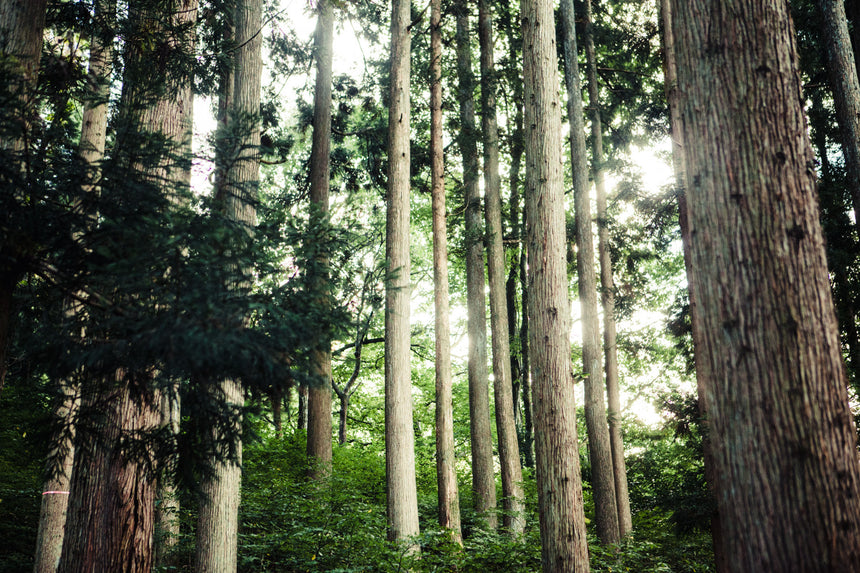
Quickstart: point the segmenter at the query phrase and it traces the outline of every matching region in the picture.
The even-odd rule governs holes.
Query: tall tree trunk
[[[235,46],[230,70],[221,89],[222,125],[218,127],[222,138],[227,138],[221,147],[222,155],[217,159],[216,192],[226,218],[242,225],[250,236],[256,220],[256,205],[259,181],[259,157],[260,133],[259,118],[262,66],[262,0],[237,0],[233,9],[233,36]],[[241,411],[244,401],[244,392],[240,380],[223,379],[213,389],[213,400],[222,405],[229,420],[228,428],[212,428],[217,457],[212,462],[212,475],[201,484],[202,495],[197,527],[196,570],[201,573],[235,573],[237,564],[238,518],[241,477],[242,444],[241,433]]]
[[[564,30],[565,78],[568,94],[568,114],[570,125],[571,158],[576,224],[578,284],[582,317],[584,396],[584,408],[588,437],[597,534],[602,543],[616,543],[620,538],[619,521],[611,447],[604,398],[596,282],[591,212],[586,149],[572,0],[562,0],[561,7]],[[586,8],[586,25],[588,25],[588,8]]]
[[[392,0],[390,79],[388,202],[387,208],[386,255],[388,274],[386,285],[385,348],[385,414],[386,468],[388,535],[391,540],[405,540],[419,534],[412,408],[410,349],[410,296],[411,292],[410,269],[410,110],[411,42],[410,31],[411,3],[407,0]]]
[[[828,56],[829,72],[837,117],[842,137],[842,147],[846,172],[846,180],[852,199],[856,224],[860,238],[860,84],[849,32],[843,0],[818,0],[824,24],[824,39]]]
[[[507,82],[511,86],[514,111],[513,129],[510,138],[510,151],[511,161],[509,171],[510,203],[509,213],[512,238],[516,242],[517,255],[513,257],[506,285],[509,320],[509,339],[518,343],[512,346],[511,368],[514,387],[519,389],[522,400],[522,413],[520,450],[525,467],[534,468],[531,396],[528,359],[527,289],[525,269],[526,253],[524,238],[524,209],[520,208],[521,162],[524,151],[523,132],[523,89],[520,68],[517,64],[522,57],[517,45],[519,39],[515,36],[511,13],[512,5],[508,5],[506,9],[500,12],[500,20],[505,30],[509,52],[509,66],[507,70]],[[521,305],[522,311],[522,323],[517,324],[517,300],[516,291],[518,283],[522,289]],[[518,399],[515,390],[515,405]]]
[[[670,132],[672,140],[672,153],[676,190],[678,201],[679,223],[681,231],[686,273],[689,284],[693,279],[693,271],[691,265],[691,238],[685,187],[686,169],[684,155],[683,128],[680,115],[675,43],[672,23],[673,19],[670,0],[660,0],[664,62],[663,66],[665,91],[670,115]],[[711,530],[715,561],[715,568],[718,573],[724,573],[729,571],[722,539],[719,511],[715,510],[711,518]],[[710,494],[715,497],[712,454],[708,429],[704,432],[703,445],[706,479]],[[699,399],[700,416],[707,428],[708,418],[704,405],[704,400]],[[696,312],[697,302],[691,290],[688,297],[692,314]],[[705,390],[701,383],[703,379],[697,379],[699,396],[704,395]],[[697,325],[692,325],[694,345],[697,345]]]
[[[625,536],[632,531],[632,518],[630,506],[621,425],[621,415],[620,384],[618,368],[613,269],[609,251],[607,208],[607,197],[605,185],[603,144],[596,57],[593,34],[591,0],[585,0],[586,19],[585,34],[589,99],[591,115],[592,151],[593,164],[592,169],[595,187],[598,227],[598,249],[600,264],[601,298],[604,321],[604,356],[608,411],[608,421],[620,536]]]
[[[685,146],[686,185],[691,243],[691,296],[695,299],[696,362],[711,441],[714,482],[726,555],[731,571],[852,571],[860,569],[860,472],[857,461],[856,435],[849,404],[819,220],[812,152],[806,131],[793,27],[786,4],[776,0],[746,0],[729,7],[724,2],[672,0],[673,30],[676,40],[680,108]]]
[[[58,570],[64,573],[109,571],[148,572],[154,565],[153,534],[155,525],[156,463],[152,446],[139,446],[136,442],[156,430],[161,423],[158,392],[152,388],[152,372],[119,370],[115,379],[97,381],[94,390],[82,395],[80,420],[97,420],[96,425],[82,432],[80,427],[76,430],[75,458],[63,550]],[[137,4],[129,6],[130,20],[135,31],[129,36],[136,40],[126,44],[124,80],[120,111],[129,127],[116,136],[119,154],[132,145],[131,140],[140,132],[159,133],[175,148],[184,151],[190,138],[192,100],[190,77],[177,66],[166,66],[168,73],[150,65],[157,39],[171,65],[195,45],[193,35],[187,32],[196,20],[197,0],[181,0],[171,5],[167,19]],[[155,163],[143,167],[133,159],[131,163],[150,184],[163,186],[165,193],[172,193],[172,186],[188,186],[191,174],[184,165],[177,165],[165,150]]]
[[[318,16],[314,53],[317,69],[315,91],[314,122],[311,160],[311,186],[310,195],[313,219],[328,227],[329,199],[332,68],[334,13],[330,1],[322,0],[317,4]],[[308,420],[307,453],[310,463],[310,478],[319,480],[329,474],[332,458],[332,374],[331,339],[323,333],[312,355],[312,373],[318,380],[318,384],[308,388]],[[311,281],[315,297],[327,308],[331,302],[328,293],[328,254],[322,245],[318,258],[313,264],[314,276]]]
[[[70,483],[74,457],[74,419],[77,413],[78,401],[78,389],[74,380],[65,380],[60,382],[63,398],[55,413],[55,419],[61,423],[63,430],[56,435],[49,460],[53,460],[54,468],[49,468],[50,476],[44,484],[36,546],[34,572],[39,573],[53,573],[58,566],[62,548]],[[90,49],[88,96],[84,104],[79,150],[80,157],[89,167],[89,192],[97,192],[96,184],[100,176],[99,162],[103,159],[106,139],[107,113],[113,52],[112,47],[116,9],[115,0],[99,0],[94,3],[93,21],[96,33],[91,40]],[[80,311],[76,303],[69,302],[69,313]]]
[[[525,526],[524,494],[522,487],[522,472],[515,424],[508,328],[508,315],[505,297],[505,259],[503,245],[501,187],[499,168],[499,144],[496,111],[496,89],[492,13],[489,0],[479,0],[479,30],[481,69],[481,95],[484,167],[484,181],[486,236],[493,359],[495,412],[504,510],[503,525],[512,535],[521,535]]]
[[[523,0],[522,7],[526,142],[526,205],[528,244],[530,346],[532,351],[532,374],[534,386],[536,470],[540,521],[542,566],[544,572],[588,572],[589,568],[579,460],[569,335],[570,319],[565,252],[566,248],[562,163],[561,106],[557,73],[553,3],[548,0]]]
[[[437,482],[439,524],[450,531],[453,540],[457,543],[462,543],[460,518],[458,484],[455,463],[452,377],[450,348],[449,293],[447,239],[447,219],[443,145],[441,0],[431,0],[431,53],[430,58],[431,80],[431,155],[434,280],[435,334],[435,391],[436,395],[435,420]]]
[[[27,159],[26,144],[32,119],[37,113],[34,92],[37,82],[46,15],[47,0],[0,0],[0,70],[3,76],[3,99],[12,104],[3,106],[0,117],[5,133],[0,139],[0,152],[14,154],[13,161],[20,163],[21,171],[27,173]],[[18,282],[23,277],[23,270],[17,260],[24,254],[16,252],[21,246],[0,242],[0,260],[4,261],[0,266],[0,393],[2,393],[6,375],[13,314],[13,295]],[[21,198],[19,194],[15,192],[16,198]]]
[[[468,368],[473,491],[475,511],[484,518],[491,529],[496,529],[497,519],[494,510],[496,506],[492,435],[490,423],[489,394],[489,376],[487,360],[486,308],[483,252],[483,237],[477,144],[478,136],[474,115],[473,84],[468,5],[462,4],[457,7],[456,25],[458,92],[461,127],[458,140],[463,159],[465,208],[465,232],[468,332]]]

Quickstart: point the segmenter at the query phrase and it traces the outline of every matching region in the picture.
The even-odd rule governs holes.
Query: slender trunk
[[[609,431],[605,406],[597,298],[597,288],[594,261],[592,222],[583,117],[572,0],[562,0],[561,6],[564,31],[565,78],[568,95],[568,114],[570,125],[570,145],[576,221],[576,258],[582,319],[584,395],[584,408],[588,437],[597,534],[602,543],[615,543],[620,539],[618,509]],[[586,26],[589,25],[590,2],[586,0]]]
[[[775,0],[742,1],[729,8],[722,2],[674,0],[671,4],[676,42],[680,109],[684,140],[691,256],[697,370],[711,442],[714,482],[726,556],[731,571],[856,571],[860,566],[860,467],[857,462],[856,434],[849,404],[819,219],[813,158],[804,118],[793,26],[785,3]]]
[[[493,50],[492,12],[488,0],[479,0],[479,34],[481,57],[481,95],[484,162],[484,181],[486,236],[493,359],[495,411],[504,512],[502,525],[515,537],[523,532],[525,525],[524,493],[522,487],[522,473],[514,418],[507,308],[505,298],[505,259],[503,247],[501,188],[499,169],[499,145],[496,112],[496,73]]]
[[[525,268],[526,252],[524,241],[524,207],[520,207],[521,165],[524,152],[523,131],[523,87],[519,68],[515,63],[521,60],[509,6],[500,12],[500,18],[506,33],[510,63],[507,72],[507,80],[512,89],[512,102],[514,106],[513,130],[510,137],[510,152],[511,160],[509,172],[510,202],[509,216],[513,239],[517,253],[512,259],[506,286],[509,316],[509,338],[512,342],[511,365],[515,404],[517,404],[517,387],[522,398],[522,418],[519,422],[520,448],[524,466],[534,468],[532,420],[528,358],[527,291]],[[521,306],[522,310],[522,320],[518,329],[516,292],[518,283],[522,290]]]
[[[307,431],[308,429],[308,387],[304,384],[300,384],[298,387],[297,425],[297,429]]]
[[[633,530],[621,428],[621,406],[617,351],[613,270],[609,250],[607,210],[607,199],[603,166],[604,160],[596,58],[591,20],[591,0],[585,0],[586,22],[585,33],[588,86],[591,116],[592,151],[598,225],[598,250],[600,263],[601,297],[604,321],[604,356],[607,396],[609,433],[618,512],[619,532],[622,537],[627,535]]]
[[[282,417],[283,395],[279,389],[273,389],[269,395],[273,418],[273,424],[275,431],[275,437],[279,440],[283,438],[283,424]]]
[[[860,84],[849,32],[843,0],[818,0],[824,24],[824,39],[828,56],[829,72],[837,117],[842,137],[842,147],[846,172],[846,180],[852,199],[856,225],[860,236]]]
[[[259,181],[259,155],[260,133],[259,118],[262,66],[262,0],[237,0],[233,12],[233,36],[235,43],[232,65],[222,87],[221,106],[223,111],[221,137],[226,137],[218,163],[216,193],[226,218],[241,225],[250,237],[256,220],[256,205]],[[226,426],[211,428],[217,458],[212,461],[212,474],[200,484],[202,493],[197,528],[196,570],[201,573],[234,573],[237,565],[238,511],[240,495],[242,451],[241,424],[241,411],[244,401],[244,392],[240,380],[223,379],[212,390],[212,399],[223,408],[227,422]]]
[[[457,476],[455,464],[452,379],[450,349],[449,294],[447,240],[447,219],[444,174],[442,94],[442,75],[441,0],[431,0],[431,53],[430,57],[431,77],[431,155],[434,277],[436,402],[435,415],[437,482],[439,524],[450,531],[452,538],[456,543],[462,543]]]
[[[171,453],[160,471],[157,498],[157,504],[155,520],[156,550],[155,563],[159,566],[168,567],[172,566],[173,554],[179,539],[180,530],[179,511],[180,507],[176,484],[176,476],[178,461],[177,446],[176,442],[180,431],[180,406],[179,385],[173,383],[160,392],[160,425],[167,430],[172,442]]]
[[[334,14],[331,2],[322,0],[318,4],[318,22],[315,37],[315,56],[317,71],[315,91],[314,124],[311,158],[311,195],[312,219],[318,220],[321,225],[328,226],[329,198],[331,114],[332,65]],[[332,387],[331,340],[327,334],[323,334],[312,354],[312,373],[318,380],[318,384],[308,388],[308,419],[307,454],[310,464],[310,477],[319,481],[329,474],[332,458]],[[315,296],[326,308],[329,304],[328,289],[328,254],[322,245],[318,258],[314,263],[314,276],[311,281]]]
[[[52,460],[47,470],[50,476],[44,482],[40,509],[39,528],[37,534],[34,573],[53,573],[57,570],[62,550],[74,456],[74,440],[75,418],[78,406],[78,398],[75,385],[68,381],[62,385],[63,395],[54,414],[55,419],[61,424],[59,430],[52,439],[52,448],[47,459]]]
[[[493,463],[493,450],[489,403],[489,375],[487,365],[486,309],[483,253],[483,237],[477,144],[478,134],[474,118],[473,84],[468,6],[460,5],[457,9],[457,72],[459,83],[458,93],[461,127],[459,143],[463,159],[465,198],[465,236],[468,326],[468,366],[471,444],[474,505],[477,513],[486,519],[489,527],[494,530],[498,521],[493,510],[496,506],[496,493]]]
[[[386,289],[385,344],[385,414],[386,468],[388,535],[391,540],[404,541],[419,534],[412,408],[410,349],[410,157],[410,60],[411,52],[410,21],[411,3],[407,0],[392,0],[390,79],[388,203],[387,209],[386,258],[388,273]]]
[[[523,0],[522,17],[524,45],[524,66],[526,145],[526,186],[529,286],[531,297],[529,307],[530,339],[534,385],[536,470],[540,522],[542,566],[544,572],[588,572],[589,568],[579,460],[569,336],[570,320],[565,254],[566,244],[562,167],[561,104],[559,97],[553,4],[548,0]]]
[[[347,417],[350,399],[349,393],[344,392],[337,392],[339,398],[340,404],[338,434],[338,443],[341,445],[347,444],[346,443]]]

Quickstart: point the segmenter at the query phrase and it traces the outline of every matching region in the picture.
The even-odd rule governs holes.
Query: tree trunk
[[[232,64],[222,87],[221,106],[224,114],[219,132],[228,139],[221,145],[222,155],[217,158],[216,193],[226,218],[244,226],[247,233],[251,236],[256,219],[256,205],[259,181],[259,156],[260,134],[259,117],[262,65],[262,0],[237,0],[233,13],[233,37],[235,41]],[[212,475],[201,484],[202,495],[197,528],[196,569],[200,573],[234,573],[237,567],[238,511],[240,494],[242,450],[241,429],[241,411],[244,401],[244,392],[240,380],[224,379],[213,390],[212,399],[222,406],[229,421],[227,428],[213,427],[212,431],[217,454],[212,463]]]
[[[842,137],[842,147],[846,172],[846,180],[852,199],[856,226],[860,237],[860,84],[849,32],[843,0],[818,0],[824,24],[824,40],[828,54],[829,72],[837,117]]]
[[[149,572],[154,564],[153,540],[157,475],[153,448],[144,441],[160,426],[159,394],[152,386],[152,372],[148,370],[133,372],[119,370],[115,380],[89,381],[87,393],[82,395],[80,420],[96,420],[95,426],[76,430],[75,458],[62,554],[58,570],[65,573],[110,571]],[[160,133],[175,150],[185,151],[190,140],[192,99],[189,76],[168,65],[166,73],[150,65],[155,37],[159,37],[171,64],[195,45],[193,35],[178,33],[196,21],[197,0],[183,0],[174,6],[169,15],[169,25],[157,24],[164,18],[157,18],[147,9],[135,4],[129,5],[129,18],[135,30],[131,36],[138,41],[126,43],[124,78],[120,112],[129,128],[117,134],[118,154],[132,146],[129,140],[141,132]],[[173,185],[188,186],[191,172],[183,166],[178,167],[165,150],[154,164],[143,166],[133,160],[132,164],[151,185],[161,185],[169,194]],[[97,153],[101,144],[84,140],[81,147],[84,154]],[[98,120],[85,126],[86,130],[100,131]]]
[[[481,95],[484,162],[484,181],[486,236],[493,359],[495,411],[504,512],[503,525],[511,534],[518,536],[523,532],[525,525],[524,493],[522,487],[522,476],[514,415],[511,372],[510,347],[508,336],[508,315],[505,297],[505,259],[503,245],[501,189],[499,170],[499,145],[496,112],[496,73],[493,50],[492,12],[488,0],[479,0],[479,33],[481,57]]]
[[[664,54],[664,84],[670,116],[670,132],[672,139],[672,155],[678,201],[679,225],[681,231],[686,273],[689,285],[694,274],[691,267],[691,236],[688,221],[688,210],[685,189],[685,176],[686,170],[684,156],[683,130],[680,112],[674,34],[672,30],[672,13],[670,0],[660,0],[661,18],[663,35],[662,39]],[[715,510],[711,518],[711,531],[716,573],[724,573],[728,571],[728,566],[722,540],[719,511]],[[699,413],[705,427],[703,443],[705,474],[709,492],[715,499],[713,468],[713,462],[709,434],[707,430],[708,416],[704,406],[704,401],[699,399]],[[689,303],[692,314],[696,312],[697,302],[692,292],[689,292]],[[701,380],[697,380],[699,397],[704,395],[704,389],[701,385]],[[697,338],[697,325],[692,325],[694,345]]]
[[[21,170],[27,172],[27,160],[26,145],[31,119],[37,112],[34,108],[36,104],[33,94],[37,81],[45,23],[47,0],[0,0],[0,71],[4,78],[4,98],[11,102],[17,100],[18,104],[0,110],[0,121],[3,125],[4,134],[0,139],[0,151],[21,155],[13,160],[20,162]],[[4,261],[0,266],[0,393],[2,393],[6,375],[13,314],[13,297],[15,289],[23,274],[17,261],[23,253],[16,252],[20,246],[0,243],[0,260]],[[18,198],[24,200],[18,192],[13,191]]]
[[[140,384],[141,380],[131,381],[124,372],[119,372],[118,386],[112,391],[92,398],[81,407],[89,421],[99,415],[100,422],[84,434],[78,430],[75,451],[75,469],[70,487],[68,514],[61,558],[58,569],[62,573],[108,573],[118,571],[134,573],[151,571],[153,566],[153,540],[156,479],[151,447],[139,448],[132,443],[141,435],[154,431],[160,421],[155,394],[148,388],[129,389],[130,384]]]
[[[30,122],[37,112],[33,92],[37,82],[45,23],[47,0],[0,0],[0,54],[4,59],[2,66],[4,74],[4,89],[8,91],[9,101],[18,100],[18,105],[12,109],[3,109],[4,123],[9,122],[8,128],[14,128],[0,137],[0,150],[20,152],[26,147]]]
[[[307,431],[308,427],[308,387],[304,384],[299,384],[297,393],[298,395],[297,418],[297,429]]]
[[[419,534],[412,408],[410,350],[410,138],[410,60],[411,52],[410,21],[411,3],[407,0],[392,0],[390,79],[388,202],[387,208],[386,257],[388,273],[386,284],[385,347],[385,421],[388,537],[392,540],[406,540]]]
[[[314,53],[317,69],[315,91],[314,122],[311,160],[311,187],[310,194],[312,219],[328,227],[330,159],[332,65],[334,14],[330,1],[322,0],[317,4],[318,16]],[[319,346],[312,351],[312,373],[320,384],[308,387],[308,419],[307,454],[310,464],[310,477],[318,481],[330,473],[332,458],[332,376],[331,343],[329,336],[321,333]],[[313,265],[314,276],[310,282],[316,292],[312,295],[326,307],[331,306],[328,292],[328,254],[322,245],[318,258]]]
[[[695,300],[696,362],[711,441],[714,482],[726,555],[731,571],[856,571],[860,566],[860,469],[857,462],[856,435],[849,405],[819,221],[812,153],[803,114],[793,26],[785,3],[774,0],[741,1],[730,8],[723,2],[674,0],[671,5],[676,42],[680,108],[685,142],[686,185],[691,243],[691,298]]]
[[[607,200],[603,167],[604,161],[597,67],[592,25],[591,0],[585,0],[586,18],[585,34],[589,98],[592,117],[591,127],[592,139],[593,175],[595,186],[598,226],[598,250],[600,263],[601,297],[604,320],[604,356],[607,396],[609,433],[618,512],[619,532],[622,537],[632,532],[632,518],[630,506],[621,425],[621,415],[620,384],[618,368],[613,269],[609,251]]]
[[[597,534],[602,543],[616,543],[620,537],[613,463],[604,397],[597,301],[597,286],[595,273],[592,225],[586,149],[572,0],[562,0],[562,21],[564,28],[565,80],[568,93],[568,114],[570,125],[571,158],[576,222],[578,284],[582,317],[584,396],[584,409],[587,428]],[[588,8],[586,8],[586,25],[588,25]]]
[[[478,136],[474,115],[473,84],[468,6],[462,3],[457,9],[457,72],[459,83],[458,96],[461,126],[458,143],[463,157],[465,209],[465,232],[468,332],[468,366],[471,444],[474,504],[476,512],[484,518],[491,529],[496,529],[497,519],[494,510],[496,506],[496,493],[494,473],[492,435],[490,423],[489,396],[489,376],[487,360],[486,309],[483,252],[483,237],[477,144]]]
[[[75,385],[67,381],[62,387],[63,397],[54,414],[55,419],[61,423],[61,428],[52,439],[52,447],[48,457],[52,462],[48,468],[49,476],[44,482],[40,509],[39,526],[37,534],[34,573],[53,573],[57,570],[62,550],[74,456],[74,433],[78,402]]]
[[[561,104],[559,97],[553,4],[548,0],[523,0],[522,21],[523,26],[526,145],[526,205],[528,244],[530,346],[532,351],[532,375],[534,387],[536,470],[541,538],[543,572],[588,572],[589,568],[579,460],[569,336],[570,320],[565,253],[566,248],[561,141]]]
[[[74,380],[63,380],[61,384],[64,397],[55,414],[55,419],[63,424],[65,430],[56,436],[52,454],[48,459],[54,460],[55,468],[48,468],[52,476],[44,483],[37,538],[34,571],[38,573],[53,573],[58,567],[62,547],[70,483],[74,457],[74,420],[78,404],[77,389]],[[84,103],[79,150],[80,157],[90,167],[89,184],[85,187],[91,192],[97,192],[96,183],[100,177],[99,161],[103,160],[106,140],[107,113],[113,52],[112,47],[116,10],[115,0],[100,0],[94,3],[93,21],[96,33],[91,39],[90,50],[88,95]],[[69,313],[79,312],[77,303],[68,302]]]
[[[534,468],[532,429],[532,419],[528,357],[527,292],[525,269],[526,252],[523,229],[524,211],[520,206],[521,162],[524,151],[523,134],[523,89],[519,66],[515,63],[520,61],[521,55],[516,47],[517,41],[514,32],[509,4],[506,10],[500,11],[500,19],[505,30],[509,51],[509,66],[507,72],[507,80],[512,90],[514,109],[513,120],[513,129],[510,139],[510,151],[511,161],[509,171],[510,203],[509,214],[513,240],[516,244],[517,254],[512,259],[506,286],[509,321],[509,339],[518,343],[512,346],[511,370],[514,388],[518,388],[522,399],[522,412],[520,448],[524,466]],[[517,304],[516,295],[517,283],[522,287],[521,307],[522,311],[522,322],[517,324]],[[516,390],[513,399],[517,403]]]
[[[439,525],[449,530],[454,541],[462,545],[458,486],[455,462],[452,377],[450,349],[449,294],[447,241],[447,218],[444,173],[442,96],[442,75],[441,0],[431,0],[431,53],[430,57],[431,79],[431,156],[434,283],[435,333],[435,390],[436,396],[435,413],[436,459]]]

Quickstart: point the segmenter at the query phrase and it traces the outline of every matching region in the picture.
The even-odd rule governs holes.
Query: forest
[[[860,371],[860,84],[854,47],[860,46],[860,0],[390,0],[0,0],[0,573],[528,572],[815,573],[860,571],[860,465],[857,424]]]

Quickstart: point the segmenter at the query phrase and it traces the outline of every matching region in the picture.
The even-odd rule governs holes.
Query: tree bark
[[[20,163],[21,172],[27,172],[27,158],[26,145],[32,120],[37,113],[34,92],[37,82],[46,15],[47,0],[0,0],[0,59],[3,63],[0,72],[4,77],[4,99],[17,104],[4,106],[0,113],[0,120],[4,125],[5,136],[0,138],[0,151],[13,154],[13,160]],[[0,243],[0,258],[4,261],[0,266],[0,394],[2,392],[6,376],[13,315],[13,298],[18,282],[23,276],[21,265],[17,262],[23,253],[18,253],[19,246]],[[18,199],[23,199],[18,191],[12,190]]]
[[[496,491],[494,473],[492,435],[490,423],[489,392],[489,376],[487,360],[486,308],[483,252],[483,236],[477,143],[479,137],[474,114],[474,86],[472,70],[468,6],[464,4],[457,7],[456,26],[458,92],[461,125],[458,140],[463,160],[465,208],[465,229],[468,348],[468,368],[473,491],[475,511],[484,518],[491,530],[497,527],[497,518],[494,512],[496,505]]]
[[[484,167],[485,214],[493,361],[495,411],[503,501],[503,526],[514,536],[521,535],[525,526],[525,511],[520,460],[515,421],[511,372],[510,345],[508,337],[508,315],[505,297],[505,259],[503,245],[501,187],[499,168],[499,143],[496,113],[496,93],[497,87],[494,54],[492,11],[488,0],[479,0],[479,33],[481,68],[481,95]]]
[[[564,29],[565,78],[568,94],[568,114],[570,125],[571,158],[576,224],[578,286],[582,317],[584,396],[584,410],[586,421],[591,466],[596,528],[599,539],[606,544],[617,542],[620,538],[618,509],[611,446],[604,397],[597,297],[597,285],[595,273],[592,222],[581,93],[577,55],[572,0],[562,0],[561,6]],[[586,0],[586,11],[590,3]]]
[[[671,2],[677,56],[680,109],[685,143],[686,185],[691,243],[691,299],[695,300],[696,363],[712,447],[713,474],[726,557],[731,571],[853,571],[860,568],[860,472],[857,461],[856,435],[849,405],[819,221],[812,151],[806,131],[793,26],[785,3],[774,0],[742,1],[730,7],[720,1]]]
[[[419,534],[411,388],[410,339],[410,157],[410,60],[411,52],[410,21],[411,3],[407,0],[392,0],[390,79],[388,197],[386,239],[386,258],[388,273],[386,284],[385,349],[385,421],[388,537],[392,540],[404,541]]]
[[[37,536],[34,572],[39,573],[53,573],[58,566],[62,548],[70,483],[74,457],[74,421],[78,405],[78,388],[73,380],[65,380],[60,383],[64,398],[55,413],[55,419],[62,424],[63,430],[56,435],[52,453],[47,459],[53,460],[54,468],[49,468],[50,476],[45,482],[40,512],[39,530]],[[91,40],[90,49],[88,93],[82,117],[79,156],[90,168],[88,190],[96,193],[96,183],[100,177],[100,162],[104,156],[106,138],[107,112],[113,52],[112,47],[116,9],[115,0],[100,0],[94,3],[93,21],[97,32]],[[77,313],[79,309],[77,303],[69,302],[69,313]]]
[[[661,19],[663,36],[662,41],[664,53],[664,84],[670,117],[670,132],[672,140],[672,155],[679,214],[679,225],[681,232],[686,274],[689,284],[693,279],[693,271],[691,265],[691,238],[685,187],[686,169],[684,155],[683,129],[679,105],[679,99],[675,42],[672,27],[673,18],[670,0],[660,0]],[[703,446],[706,478],[710,494],[715,498],[713,468],[714,468],[708,427],[708,416],[703,402],[700,398],[699,403],[700,416],[704,426]],[[726,555],[722,540],[719,511],[715,510],[711,518],[711,535],[717,573],[724,573],[728,571]],[[689,303],[692,314],[696,312],[697,302],[693,293],[689,291]],[[695,346],[698,335],[697,325],[692,324],[692,334]],[[704,395],[705,390],[701,384],[702,380],[697,378],[699,396]]]
[[[217,158],[216,193],[225,217],[244,226],[245,231],[251,236],[256,220],[256,206],[259,182],[259,157],[260,133],[259,118],[262,66],[262,0],[237,0],[233,9],[233,38],[235,42],[231,67],[224,80],[220,103],[222,111],[220,137],[224,138],[221,156]],[[242,448],[241,427],[241,410],[244,403],[244,392],[240,380],[223,379],[212,390],[212,398],[223,408],[228,421],[227,427],[212,427],[217,456],[212,462],[212,473],[201,485],[202,494],[197,527],[196,570],[201,573],[233,573],[237,568],[238,510],[240,495]]]
[[[620,382],[618,368],[613,269],[609,251],[607,208],[607,198],[603,165],[604,161],[597,67],[593,33],[591,1],[585,0],[586,19],[585,34],[589,99],[592,118],[591,126],[592,140],[593,176],[595,187],[598,227],[598,249],[600,264],[601,298],[604,321],[604,356],[607,396],[609,433],[618,512],[619,532],[622,537],[632,532],[632,518],[630,506],[621,425]]]
[[[559,98],[553,5],[549,0],[522,0],[522,17],[524,48],[525,125],[526,129],[526,204],[528,244],[530,346],[532,351],[532,375],[534,388],[536,471],[541,539],[542,568],[544,572],[588,572],[589,568],[582,494],[569,337],[570,319],[565,252],[566,244],[562,164],[561,105]]]
[[[448,271],[446,194],[444,174],[442,92],[442,71],[441,0],[431,0],[431,53],[430,58],[431,80],[431,173],[433,237],[435,330],[435,423],[438,512],[440,526],[450,531],[452,539],[458,544],[462,544],[458,486],[455,462],[452,377],[450,350],[449,289]]]
[[[311,188],[310,193],[312,219],[328,227],[329,199],[330,158],[332,66],[334,19],[333,7],[329,1],[322,0],[317,4],[318,16],[314,53],[317,69],[315,91],[314,122],[311,161]],[[308,419],[307,454],[310,464],[310,478],[317,480],[323,479],[330,473],[332,457],[332,371],[331,340],[327,334],[322,333],[317,347],[312,352],[312,374],[318,379],[319,385],[308,387]],[[328,254],[322,245],[318,258],[313,265],[314,276],[310,282],[315,291],[314,296],[327,308],[331,302],[328,293]]]
[[[506,286],[509,321],[509,339],[518,343],[512,346],[511,370],[514,388],[514,400],[517,404],[517,387],[522,400],[522,411],[520,452],[526,467],[534,468],[531,396],[528,359],[527,282],[525,271],[526,251],[524,236],[524,206],[520,207],[521,165],[524,152],[523,133],[523,88],[519,65],[515,64],[520,61],[521,54],[516,46],[517,42],[509,7],[500,12],[500,19],[506,32],[510,62],[507,72],[507,80],[512,89],[513,117],[513,128],[510,139],[510,151],[511,161],[509,171],[510,203],[509,213],[512,238],[516,244],[517,254],[512,260]],[[517,308],[516,291],[518,283],[521,288],[522,322],[517,324]]]
[[[818,0],[824,26],[823,38],[826,45],[829,67],[829,73],[837,118],[842,136],[842,147],[846,173],[846,180],[852,200],[858,236],[860,236],[860,84],[849,32],[843,0]]]
[[[142,382],[129,380],[125,372],[119,372],[116,389],[82,405],[82,412],[86,412],[90,421],[98,414],[100,422],[83,434],[78,430],[75,451],[75,468],[70,487],[68,514],[61,558],[57,569],[62,573],[150,572],[153,566],[153,541],[155,494],[155,469],[151,448],[136,448],[133,443],[141,433],[146,434],[156,429],[159,419],[156,398],[151,389],[137,388],[132,392],[128,385]]]
[[[41,502],[38,533],[37,532],[34,573],[54,573],[58,567],[62,550],[74,456],[74,438],[75,420],[78,404],[78,398],[75,385],[68,382],[62,385],[63,396],[54,414],[55,419],[61,424],[60,430],[56,433],[52,440],[53,445],[49,454],[49,476],[44,482]]]
[[[152,386],[152,371],[118,370],[115,379],[89,381],[87,391],[82,394],[80,420],[89,420],[86,430],[76,429],[75,458],[62,554],[58,568],[62,573],[112,571],[149,572],[154,564],[153,542],[157,469],[152,446],[144,441],[160,426],[159,394]],[[132,146],[130,140],[142,132],[162,134],[175,150],[185,151],[190,140],[192,99],[189,77],[177,67],[167,66],[167,73],[150,65],[156,37],[171,64],[179,60],[181,54],[194,47],[194,37],[186,32],[196,21],[197,0],[182,0],[172,7],[166,19],[137,4],[129,5],[129,16],[133,30],[125,47],[125,67],[120,112],[128,128],[118,133],[116,146],[119,153]],[[131,164],[150,184],[163,186],[165,193],[172,193],[172,186],[188,186],[191,171],[170,158],[166,150],[153,164],[144,166],[133,160]],[[96,153],[101,145],[85,141],[82,146],[83,153]],[[85,128],[99,130],[98,122],[94,122]]]

